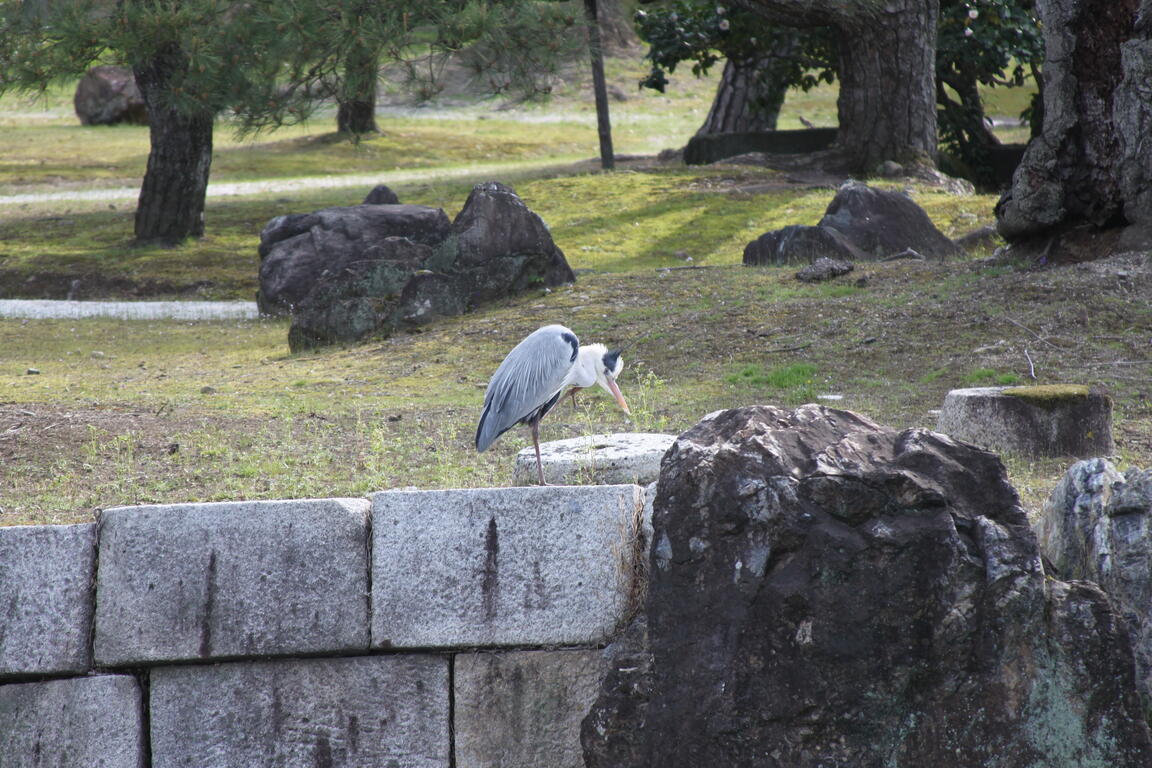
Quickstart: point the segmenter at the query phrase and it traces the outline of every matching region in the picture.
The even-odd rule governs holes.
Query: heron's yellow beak
[[[630,415],[630,410],[614,378],[610,376],[605,376],[607,387],[620,407],[625,413]]]

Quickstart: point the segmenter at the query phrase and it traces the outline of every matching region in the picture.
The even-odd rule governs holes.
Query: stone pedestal
[[[587,436],[541,443],[541,459],[546,481],[550,484],[564,485],[587,484],[597,485],[628,484],[646,485],[658,479],[661,458],[675,440],[675,435],[653,433],[619,433]],[[517,454],[513,478],[513,485],[537,485],[538,479],[534,448],[528,447]]]
[[[953,390],[946,396],[938,422],[937,431],[993,451],[1030,456],[1070,456],[1087,457],[1109,455],[1114,448],[1111,429],[1112,401],[1107,395],[1091,392],[1086,386],[1066,385],[973,388]]]

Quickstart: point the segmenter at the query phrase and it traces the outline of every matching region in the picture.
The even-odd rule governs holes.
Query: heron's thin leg
[[[571,398],[572,406],[574,410],[577,408],[576,397],[576,393],[582,389],[581,387],[574,387],[570,390],[569,394]]]
[[[542,465],[538,434],[538,420],[532,420],[530,423],[531,434],[534,446],[540,484],[542,486],[548,485],[545,480]]]

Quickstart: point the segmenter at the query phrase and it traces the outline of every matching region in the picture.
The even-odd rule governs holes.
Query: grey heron
[[[565,326],[555,324],[536,329],[511,350],[496,370],[487,387],[475,440],[477,450],[483,452],[502,434],[517,424],[529,425],[535,451],[540,484],[545,485],[539,446],[539,421],[554,408],[569,388],[579,389],[597,384],[611,394],[625,414],[631,412],[615,380],[624,366],[618,350],[610,351],[602,344],[581,345],[576,335]]]

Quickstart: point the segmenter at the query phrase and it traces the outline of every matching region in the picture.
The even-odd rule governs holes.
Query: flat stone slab
[[[27,675],[85,672],[91,665],[92,591],[96,557],[96,525],[89,524],[0,527],[0,678]]]
[[[368,648],[368,583],[367,538],[369,505],[366,499],[320,499],[316,500],[238,502],[127,507],[106,510],[101,514],[94,653],[97,664],[109,666],[160,661],[364,650]]]
[[[604,641],[624,618],[636,598],[637,532],[643,505],[643,489],[633,485],[386,492],[373,494],[372,643],[374,647],[436,647],[593,645]]]
[[[586,436],[541,443],[541,462],[547,483],[560,485],[579,484],[609,485],[635,483],[643,486],[658,479],[662,456],[676,439],[675,435],[652,433],[618,433]],[[513,485],[535,485],[539,483],[534,448],[528,447],[517,454],[513,477]]]
[[[455,656],[454,681],[456,767],[461,768],[486,768],[491,765],[506,768],[585,768],[579,734],[581,723],[598,695],[604,664],[599,650],[560,650],[487,653],[462,653]]]
[[[27,768],[99,766],[103,768],[144,768],[145,762],[141,691],[134,677],[127,675],[103,675],[97,676],[0,686],[0,764],[7,768]]]
[[[153,768],[208,766],[215,768],[251,768],[255,766],[346,766],[350,768],[447,768],[450,763],[448,658],[429,655],[393,655],[163,667],[152,670],[150,692]]]
[[[952,390],[946,395],[938,421],[937,431],[990,450],[1027,456],[1097,456],[1111,454],[1114,449],[1111,427],[1113,403],[1107,395],[1090,392],[1087,386],[1046,386],[990,387]]]

